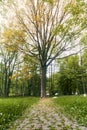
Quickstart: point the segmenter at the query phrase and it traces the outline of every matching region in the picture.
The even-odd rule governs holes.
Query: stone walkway
[[[33,105],[31,110],[27,110],[24,116],[20,119],[16,121],[13,128],[10,128],[10,130],[87,130],[87,128],[79,126],[76,122],[71,121],[67,118],[61,113],[60,112],[58,107],[53,105],[52,99],[48,99],[50,98],[46,99],[41,99],[38,104]]]

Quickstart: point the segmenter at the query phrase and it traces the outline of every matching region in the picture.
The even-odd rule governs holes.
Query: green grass
[[[34,103],[38,102],[39,98],[32,97],[20,98],[16,97],[18,98],[0,98],[0,130],[5,130],[9,128],[10,124],[11,123],[21,116],[22,116],[22,113],[27,109],[25,108],[31,107]]]
[[[59,97],[55,99],[53,99],[55,104],[59,106],[61,106],[63,112],[68,115],[71,119],[76,119],[78,123],[84,126],[87,126],[87,97],[79,96],[62,96],[64,97]]]

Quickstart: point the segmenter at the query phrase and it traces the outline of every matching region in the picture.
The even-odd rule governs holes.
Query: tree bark
[[[41,98],[47,97],[46,96],[46,70],[47,72],[46,66],[43,66],[41,69]]]
[[[4,85],[4,97],[7,97],[7,69],[5,67],[5,72]]]
[[[82,83],[84,95],[86,95],[86,90],[84,80],[83,74],[82,76]]]
[[[27,81],[28,85],[28,96],[31,96],[31,82],[30,84],[31,80],[29,80]]]

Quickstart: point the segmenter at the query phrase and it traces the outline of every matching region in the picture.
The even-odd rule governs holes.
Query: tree
[[[1,58],[1,63],[3,66],[2,70],[0,71],[3,71],[3,76],[2,74],[3,80],[3,84],[2,85],[4,89],[4,96],[6,96],[6,98],[9,94],[11,82],[11,77],[13,73],[15,63],[17,59],[17,53],[13,53],[9,52],[6,51],[4,47],[3,49],[5,50],[3,51],[2,51],[0,55],[2,59]]]
[[[18,58],[19,53],[18,50],[18,46],[24,43],[24,39],[20,37],[24,37],[24,36],[21,30],[15,30],[15,29],[13,30],[9,29],[5,29],[3,33],[1,35],[1,41],[0,45],[1,43],[1,47],[0,49],[1,53],[0,54],[2,63],[4,67],[3,68],[3,76],[4,74],[3,78],[4,82],[3,81],[4,85],[4,96],[7,96],[5,97],[9,96],[10,89],[11,83],[11,77],[12,77],[16,62]],[[14,47],[13,45],[14,43]]]
[[[82,91],[82,87],[81,83],[82,85],[81,78],[81,74],[82,76],[81,69],[81,68],[79,64],[79,57],[77,54],[76,56],[72,56],[60,61],[60,69],[59,73],[60,75],[58,81],[59,81],[60,91],[61,89],[60,93],[67,95],[65,94],[73,94],[71,93],[75,94],[78,90],[78,93],[83,93]]]
[[[75,0],[67,1],[67,2],[64,0],[36,0],[38,1],[31,0],[27,0],[24,4],[23,2],[23,6],[19,7],[17,4],[16,13],[17,17],[19,22],[27,34],[27,39],[25,44],[25,48],[20,48],[23,52],[28,54],[28,55],[32,57],[36,57],[36,59],[39,62],[41,70],[41,97],[46,97],[46,78],[47,68],[53,60],[57,57],[61,56],[65,51],[70,50],[70,49],[75,47],[79,43],[75,40],[79,37],[78,33],[86,27],[84,23],[86,23],[86,13],[85,15],[86,7],[86,3],[81,0]],[[71,42],[74,41],[73,43]]]
[[[40,96],[40,72],[39,67],[40,69],[39,65],[40,67],[39,62],[38,64],[35,58],[28,57],[30,56],[29,55],[25,55],[24,57],[24,61],[25,67],[26,65],[29,69],[28,68],[28,73],[27,73],[29,76],[29,78],[27,78],[28,88],[28,95],[30,96],[31,95],[36,96]]]
[[[17,70],[16,68],[14,75],[13,73],[12,79],[15,80],[16,86],[17,86],[16,89],[16,93],[17,91],[17,90],[21,92],[19,93],[18,91],[18,94],[23,95],[32,96],[30,95],[36,96],[40,96],[40,73],[38,68],[38,64],[36,64],[36,62],[34,58],[33,59],[27,55],[23,55],[23,59],[21,64],[19,65],[17,66],[19,66]],[[19,87],[18,89],[19,84],[18,86],[19,82],[21,82],[21,91]]]
[[[86,59],[87,59],[87,49],[86,49],[82,52],[82,54],[80,54],[80,66],[81,66],[81,76],[80,76],[82,80],[82,87],[83,87],[84,97],[86,94],[87,89],[86,89],[86,80],[87,80],[87,60]],[[86,40],[86,39],[85,39]],[[86,42],[86,41],[85,42]]]

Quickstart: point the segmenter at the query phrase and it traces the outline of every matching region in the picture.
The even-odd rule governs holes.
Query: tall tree
[[[77,91],[81,92],[80,91],[81,85],[78,84],[79,81],[81,84],[80,77],[81,79],[80,74],[81,76],[80,69],[81,69],[79,63],[79,56],[75,55],[77,56],[72,56],[67,58],[63,60],[61,60],[60,65],[60,77],[59,78],[60,82],[59,80],[60,87],[62,91],[63,94],[71,94],[76,92]]]
[[[16,60],[17,60],[17,53],[12,53],[5,50],[5,48],[3,48],[4,50],[5,51],[1,50],[1,55],[0,53],[1,59],[1,60],[3,67],[1,71],[3,71],[3,76],[2,74],[3,80],[3,84],[2,85],[4,89],[3,92],[4,90],[4,96],[7,96],[5,97],[9,96],[10,87],[11,83],[11,77],[13,73],[14,68]]]
[[[41,97],[46,97],[46,78],[47,68],[50,64],[55,58],[60,56],[66,51],[71,49],[78,45],[78,40],[76,39],[79,39],[77,35],[85,28],[86,19],[86,13],[85,15],[86,7],[85,2],[84,2],[81,0],[68,0],[67,2],[64,0],[27,0],[26,2],[22,1],[22,5],[20,6],[17,5],[16,12],[17,17],[19,22],[22,26],[24,30],[27,34],[27,39],[25,44],[25,48],[19,48],[23,51],[32,57],[36,57],[36,60],[38,60],[40,64],[41,72]],[[71,42],[74,41],[73,43]]]
[[[80,53],[80,59],[81,73],[82,84],[84,95],[85,97],[87,92],[85,91],[87,91],[86,87],[87,73],[87,49],[85,49],[82,53],[81,55]]]
[[[11,77],[12,77],[16,62],[18,58],[19,53],[18,50],[18,46],[24,43],[24,39],[21,37],[25,37],[24,36],[21,30],[18,30],[20,31],[14,29],[14,30],[9,29],[5,29],[3,33],[1,35],[1,44],[0,42],[1,47],[0,49],[1,53],[0,54],[2,63],[3,63],[4,68],[3,72],[4,72],[3,76],[4,74],[4,83],[3,81],[4,85],[4,96],[9,96],[11,81]],[[13,45],[14,43],[14,47]]]

